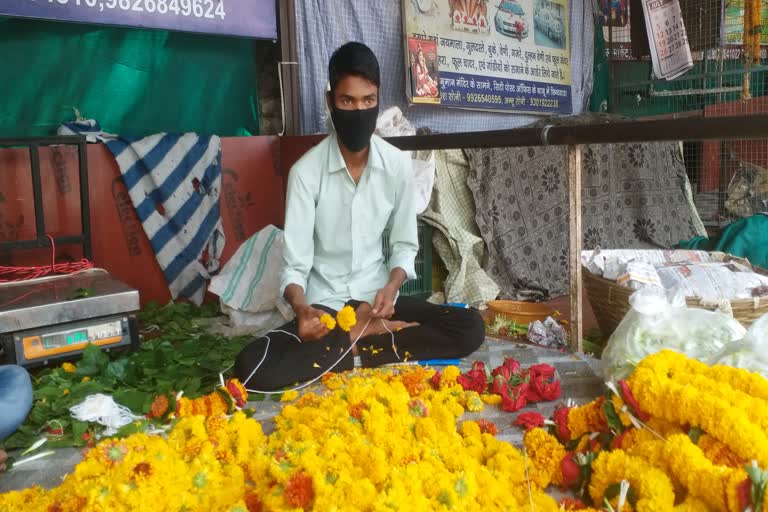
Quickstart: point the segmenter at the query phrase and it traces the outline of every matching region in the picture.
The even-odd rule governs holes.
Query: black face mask
[[[369,109],[359,110],[343,110],[339,109],[334,105],[331,111],[331,117],[337,134],[342,144],[348,149],[353,152],[358,152],[363,150],[369,146],[371,137],[375,130],[379,110],[377,106]]]

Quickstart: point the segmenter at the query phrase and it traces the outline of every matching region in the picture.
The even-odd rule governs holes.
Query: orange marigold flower
[[[258,495],[252,492],[247,492],[244,498],[245,504],[248,512],[262,512],[263,508],[262,502]]]
[[[146,477],[152,475],[152,468],[150,464],[146,462],[142,462],[133,467],[133,472],[135,476],[142,476]]]
[[[287,504],[292,507],[300,508],[305,510],[311,507],[314,497],[314,491],[312,478],[308,475],[302,472],[296,472],[290,479],[284,490],[284,499]]]
[[[493,436],[497,435],[497,429],[496,425],[492,422],[486,419],[480,419],[476,421],[479,427],[480,427],[481,433],[487,433]]]
[[[149,418],[162,418],[168,411],[169,405],[169,401],[166,395],[158,395],[151,404],[150,411],[148,415]]]
[[[417,396],[424,391],[427,377],[427,373],[426,369],[422,367],[417,368],[403,373],[399,378],[411,397]]]
[[[362,421],[362,415],[363,411],[367,409],[367,405],[362,401],[349,407],[349,412],[350,416],[351,416],[359,421]]]

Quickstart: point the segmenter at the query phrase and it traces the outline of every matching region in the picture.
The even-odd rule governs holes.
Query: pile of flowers
[[[472,378],[449,366],[432,386],[434,370],[410,367],[402,370],[365,370],[352,375],[329,374],[324,378],[327,394],[305,393],[276,417],[276,430],[265,437],[258,422],[237,411],[228,420],[225,414],[185,416],[177,420],[167,439],[138,433],[123,439],[108,439],[95,446],[60,486],[49,491],[37,488],[0,495],[0,511],[120,511],[127,510],[172,511],[187,510],[244,512],[290,510],[485,510],[559,511],[559,504],[544,492],[544,488],[528,476],[535,471],[533,461],[508,443],[496,439],[489,423],[459,420],[465,410],[484,406],[476,390],[466,391],[460,383]]]
[[[540,487],[550,483],[572,489],[581,499],[568,501],[568,510],[616,510],[621,500],[624,510],[649,511],[691,511],[756,512],[768,510],[766,494],[768,458],[768,382],[758,374],[724,366],[710,366],[671,351],[664,351],[648,357],[639,364],[632,375],[589,404],[577,407],[561,407],[555,412],[550,432],[534,426],[526,433],[525,447],[535,466],[534,477]]]
[[[443,371],[449,375],[449,380],[455,377],[464,390],[471,391],[481,394],[489,394],[497,398],[484,398],[485,403],[501,403],[502,409],[508,412],[515,412],[533,403],[556,400],[560,397],[561,391],[560,381],[556,376],[555,368],[546,364],[537,364],[525,369],[514,359],[506,357],[502,365],[488,372],[483,362],[475,362],[469,372],[457,376],[458,370],[454,367],[448,367]],[[442,377],[441,372],[436,372],[432,379],[433,385],[437,386]]]

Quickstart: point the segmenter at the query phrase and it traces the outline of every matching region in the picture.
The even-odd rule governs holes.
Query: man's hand
[[[395,311],[394,307],[394,303],[397,292],[397,288],[388,285],[377,292],[373,305],[372,316],[375,319],[388,319],[392,317]]]
[[[300,307],[296,311],[298,326],[298,335],[302,340],[311,341],[315,341],[320,339],[327,335],[329,331],[325,325],[320,322],[320,318],[324,312],[308,305]]]
[[[6,471],[6,462],[8,457],[6,452],[2,450],[0,450],[0,472],[2,472]]]

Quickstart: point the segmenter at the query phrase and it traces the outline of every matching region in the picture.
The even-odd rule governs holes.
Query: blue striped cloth
[[[218,269],[219,261],[225,242],[220,212],[221,170],[221,142],[219,136],[200,136],[194,133],[180,134],[159,133],[138,140],[104,133],[95,121],[85,120],[65,124],[57,131],[62,135],[79,134],[105,143],[117,162],[130,197],[163,272],[173,298],[185,298],[197,304],[201,304],[210,274]]]

